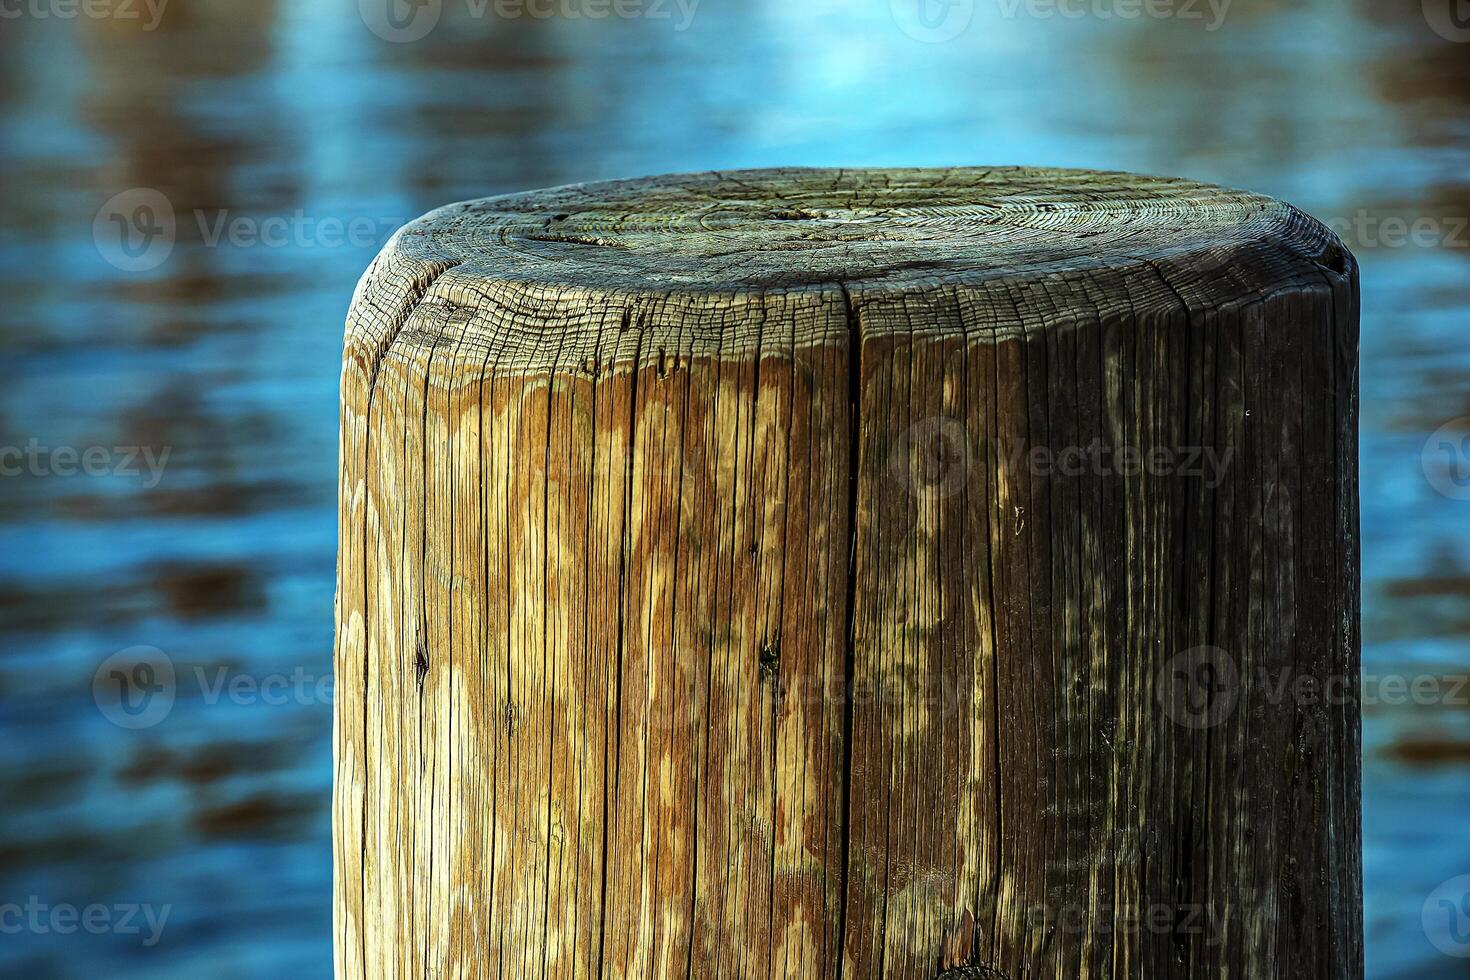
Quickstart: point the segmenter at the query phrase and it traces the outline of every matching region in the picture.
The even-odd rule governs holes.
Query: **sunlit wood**
[[[582,185],[450,206],[396,235],[362,280],[349,318],[343,371],[336,734],[336,949],[338,977],[876,977],[1341,979],[1362,973],[1357,685],[1356,264],[1321,224],[1271,199],[1179,181],[1068,170],[750,171]]]

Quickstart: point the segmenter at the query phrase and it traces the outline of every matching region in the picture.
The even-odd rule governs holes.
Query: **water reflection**
[[[169,905],[163,939],[146,949],[133,934],[6,937],[5,969],[27,976],[324,976],[329,970],[329,705],[312,686],[330,671],[339,325],[354,282],[392,226],[446,201],[538,185],[650,172],[759,165],[1023,162],[1186,174],[1278,194],[1345,226],[1364,264],[1363,409],[1365,672],[1451,679],[1467,670],[1470,570],[1458,539],[1470,503],[1435,494],[1420,465],[1428,433],[1470,412],[1470,351],[1460,338],[1470,307],[1470,247],[1449,232],[1470,210],[1470,50],[1428,30],[1418,4],[1234,2],[1218,31],[1185,21],[1006,17],[1007,4],[979,2],[958,38],[926,45],[896,27],[887,0],[700,4],[687,31],[672,21],[474,18],[468,3],[445,2],[441,24],[418,43],[388,44],[365,29],[354,1],[170,0],[155,31],[114,20],[17,19],[0,22],[0,249],[8,301],[1,306],[0,444],[169,450],[160,480],[119,471],[88,479],[26,474],[0,482],[0,734],[0,899]],[[1370,976],[1427,978],[1463,975],[1425,940],[1420,905],[1440,879],[1470,870],[1470,843],[1460,826],[1470,799],[1470,708],[1384,699],[1365,708],[1366,816]],[[165,650],[180,677],[177,703],[156,726],[131,732],[109,724],[91,698],[92,675],[105,655],[139,643]],[[177,216],[174,250],[160,266],[132,274],[109,264],[93,242],[93,220],[105,200],[135,187],[161,191]],[[308,692],[277,703],[219,693],[218,677],[292,677],[301,672]],[[1380,234],[1391,219],[1433,219],[1437,240],[1387,245]],[[288,225],[280,243],[239,238],[273,218]],[[345,242],[322,229],[356,221],[368,231]]]

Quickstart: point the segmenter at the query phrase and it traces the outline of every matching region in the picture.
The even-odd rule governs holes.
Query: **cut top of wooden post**
[[[1300,283],[1304,270],[1346,276],[1353,260],[1328,228],[1291,206],[1264,196],[1184,180],[1092,171],[1033,168],[959,168],[951,169],[780,169],[686,174],[581,184],[457,203],[436,210],[399,230],[362,281],[349,327],[349,349],[361,344],[374,357],[417,302],[440,300],[488,312],[534,309],[536,321],[563,312],[561,354],[575,353],[576,336],[595,334],[598,307],[654,302],[679,307],[667,321],[698,349],[708,345],[730,352],[754,341],[736,317],[690,318],[691,307],[765,306],[797,294],[840,293],[839,298],[900,298],[907,315],[863,317],[862,333],[959,329],[938,307],[954,305],[956,295],[988,298],[990,311],[967,310],[966,323],[988,322],[1003,333],[1031,322],[1053,328],[1120,306],[1145,314],[1150,305],[1212,308]],[[500,330],[497,343],[524,346],[532,337]],[[528,351],[527,368],[546,366]]]

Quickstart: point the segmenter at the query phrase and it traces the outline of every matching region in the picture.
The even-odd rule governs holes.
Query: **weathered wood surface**
[[[336,745],[336,949],[338,977],[930,977],[934,975],[1078,978],[1340,978],[1361,975],[1357,681],[1356,266],[1320,224],[1270,199],[1178,181],[1066,170],[744,171],[575,186],[448,206],[401,230],[362,280],[349,319],[343,371]],[[1280,693],[1280,677],[1323,684],[1324,698]]]

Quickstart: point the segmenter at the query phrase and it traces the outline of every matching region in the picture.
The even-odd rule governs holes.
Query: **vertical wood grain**
[[[622,288],[601,264],[576,286],[497,277],[493,264],[394,243],[368,273],[354,303],[343,367],[334,829],[336,974],[342,978],[1055,978],[1341,978],[1361,975],[1357,681],[1356,278],[1350,257],[1260,241],[1110,265],[1070,259],[1046,275],[804,281],[797,263],[781,282],[714,290]],[[550,264],[582,247],[622,251],[590,233],[536,241]],[[804,214],[782,196],[781,224]]]

